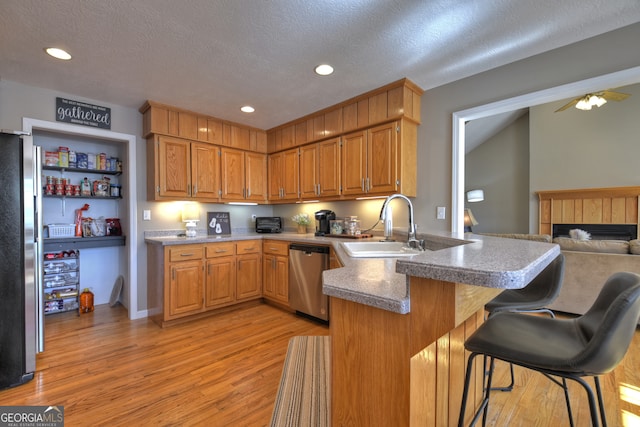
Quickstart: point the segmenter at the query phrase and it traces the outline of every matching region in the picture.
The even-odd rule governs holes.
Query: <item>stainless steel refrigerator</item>
[[[39,149],[33,145],[33,137],[3,130],[0,134],[0,257],[0,342],[0,389],[22,384],[32,379],[35,371],[36,353],[43,350],[43,312],[41,282],[42,245],[40,233],[41,201],[41,162],[39,158]]]

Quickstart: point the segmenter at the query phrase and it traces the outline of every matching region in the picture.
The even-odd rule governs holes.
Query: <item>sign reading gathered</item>
[[[85,103],[58,97],[56,99],[56,121],[76,124],[104,129],[111,129],[111,109],[109,108]]]

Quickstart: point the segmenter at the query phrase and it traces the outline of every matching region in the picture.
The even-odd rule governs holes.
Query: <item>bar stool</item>
[[[490,357],[490,366],[483,399],[470,425],[474,425],[482,412],[484,426],[486,422],[495,359],[500,360],[540,372],[564,389],[570,424],[574,426],[566,380],[570,379],[580,384],[587,394],[593,427],[599,427],[598,412],[593,391],[583,377],[590,376],[594,377],[601,422],[606,426],[606,415],[598,376],[612,371],[624,357],[633,338],[640,315],[640,274],[621,272],[609,277],[592,306],[584,315],[571,319],[558,319],[507,312],[497,313],[486,320],[465,342],[465,347],[470,353],[468,360],[458,426],[462,427],[463,423],[474,359],[480,355]],[[556,377],[562,378],[561,383]]]
[[[565,257],[561,252],[547,267],[526,286],[520,289],[509,289],[505,290],[485,305],[485,310],[489,313],[489,317],[496,313],[501,312],[545,313],[554,318],[554,312],[547,308],[559,295],[563,282]],[[494,387],[493,390],[506,391],[512,391],[514,384],[514,376],[513,365],[510,363],[510,384],[505,387]]]

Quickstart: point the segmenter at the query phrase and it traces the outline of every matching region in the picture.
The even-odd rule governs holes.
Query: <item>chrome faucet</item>
[[[384,241],[391,241],[392,237],[391,217],[390,209],[387,209],[389,204],[393,199],[400,198],[407,202],[409,210],[409,217],[408,236],[407,245],[411,248],[423,251],[424,249],[424,240],[418,240],[416,237],[416,226],[414,222],[414,212],[412,203],[409,198],[401,194],[394,194],[387,197],[384,202],[380,214],[380,220],[384,220],[385,224],[385,237]]]

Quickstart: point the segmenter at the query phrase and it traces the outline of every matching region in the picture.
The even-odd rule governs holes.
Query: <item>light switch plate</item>
[[[151,219],[151,211],[149,210],[143,210],[143,220],[148,221],[152,220]]]
[[[437,219],[446,219],[446,207],[437,207]]]

